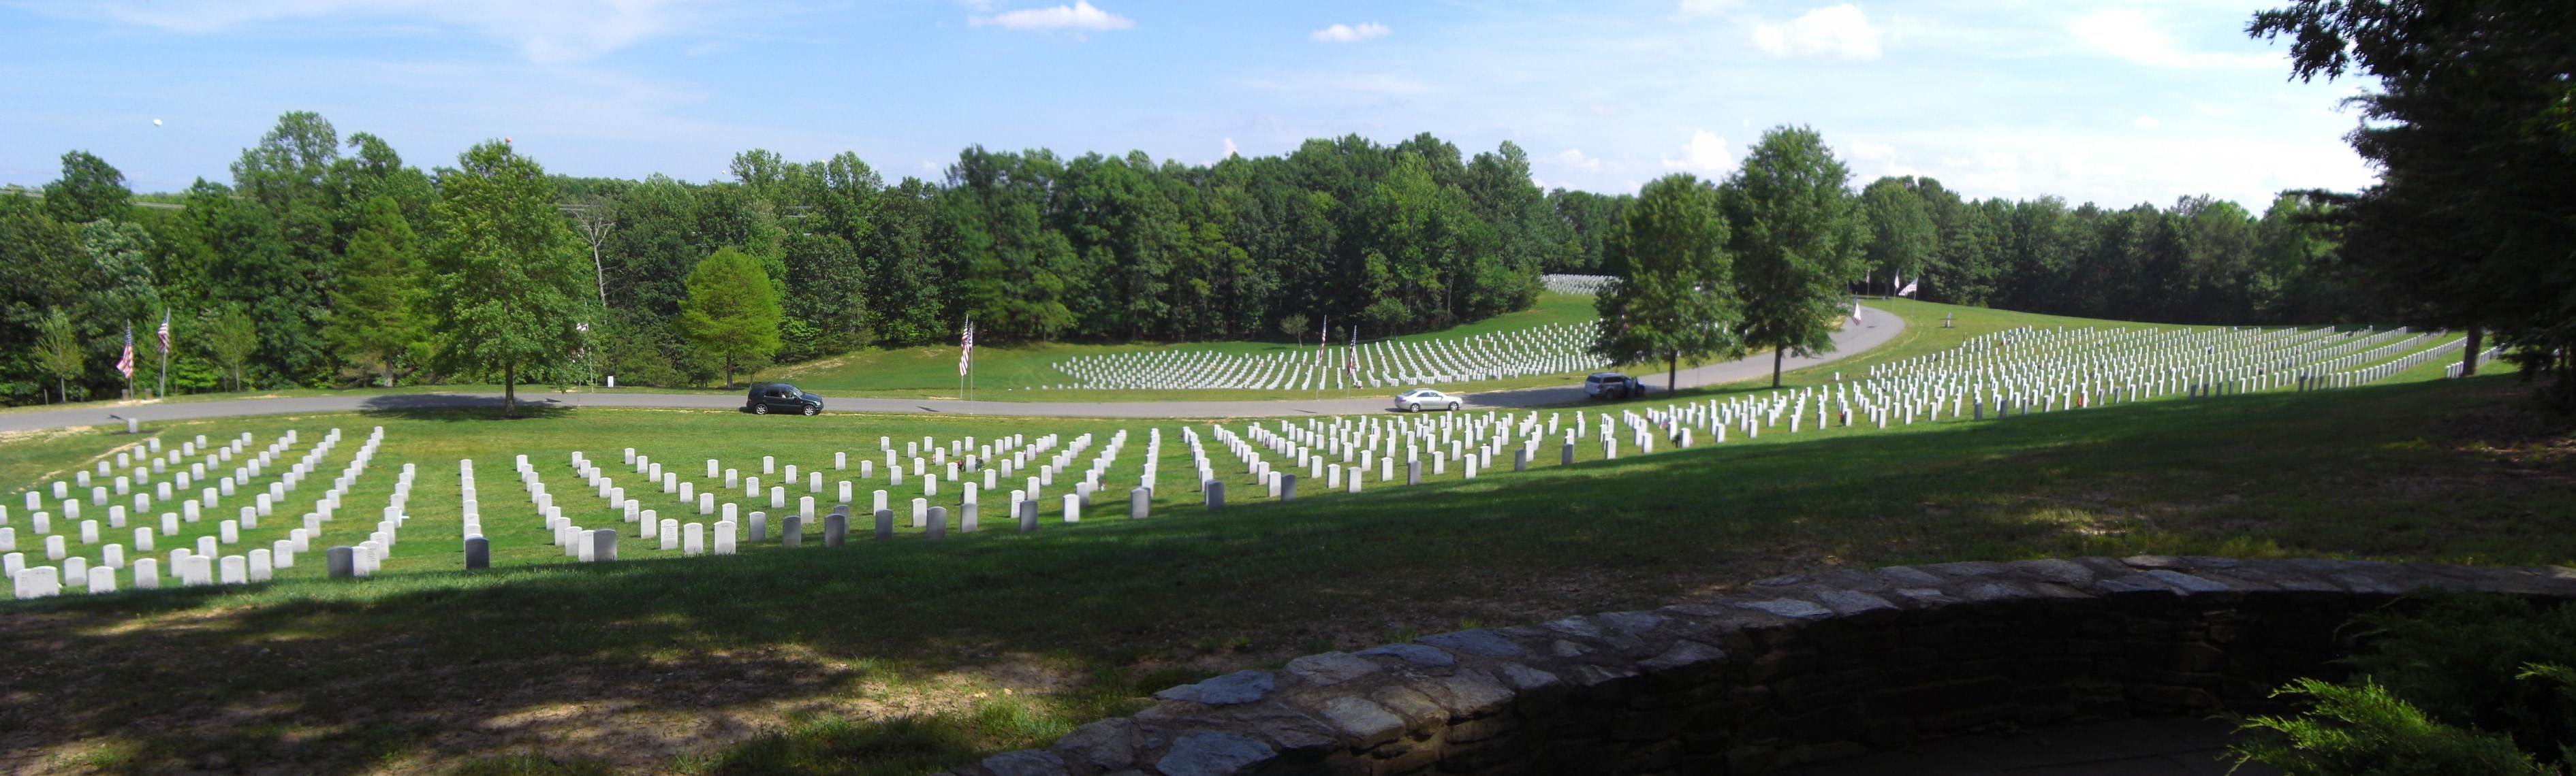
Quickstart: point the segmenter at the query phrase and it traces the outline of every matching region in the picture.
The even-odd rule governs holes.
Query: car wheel
[[[811,406],[807,406],[803,408],[802,413],[806,416],[816,416],[819,412],[819,408]]]
[[[1460,402],[1455,402],[1453,401],[1449,408],[1450,411],[1455,412],[1460,410],[1462,406]]]
[[[1417,403],[1412,403],[1407,405],[1407,411],[1417,413],[1421,411],[1420,405]]]
[[[753,408],[753,413],[757,415],[764,415],[769,414],[769,407],[765,404],[756,404]]]

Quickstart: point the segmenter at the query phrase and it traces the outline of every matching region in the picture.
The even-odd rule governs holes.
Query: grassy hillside
[[[353,513],[379,507],[401,462],[420,464],[413,525],[384,576],[359,583],[312,579],[310,565],[267,585],[0,603],[0,660],[12,667],[0,771],[117,773],[180,770],[571,772],[602,769],[702,772],[922,772],[998,749],[1041,743],[1077,723],[1130,708],[1148,691],[1223,670],[1456,628],[1668,603],[1785,571],[1929,561],[2152,552],[2538,563],[2576,562],[2576,476],[2565,431],[2525,413],[2510,375],[2321,392],[2142,403],[1992,421],[1778,434],[1701,449],[1499,475],[1202,512],[1167,494],[1154,520],[1102,516],[1025,535],[999,530],[932,543],[908,531],[894,542],[684,559],[634,549],[621,564],[565,564],[514,500],[507,454],[530,453],[567,506],[594,506],[559,462],[570,448],[610,461],[628,444],[692,468],[704,457],[810,463],[834,450],[874,451],[877,437],[1136,429],[1118,476],[1132,472],[1145,422],[878,417],[756,418],[721,412],[587,409],[504,423],[462,413],[346,415],[183,424],[161,433],[348,429],[387,426],[387,449],[350,499]],[[77,464],[125,438],[79,430],[0,443],[0,493]],[[487,526],[508,568],[469,574],[455,568],[455,457],[479,460]],[[1938,312],[1909,348],[1938,342]]]
[[[1211,343],[1096,345],[1055,343],[1020,345],[979,344],[976,353],[976,399],[1014,401],[1191,399],[1217,397],[1232,399],[1285,399],[1314,397],[1311,391],[1206,390],[1202,391],[1082,391],[1075,395],[1029,388],[1073,381],[1050,364],[1077,356],[1132,352],[1201,351],[1251,355],[1283,353],[1300,349],[1287,342],[1223,342]],[[892,349],[871,349],[810,363],[779,366],[762,372],[762,379],[790,380],[807,389],[827,395],[913,396],[928,398],[958,397],[957,350],[954,342],[933,346]],[[1594,319],[1592,297],[1543,293],[1532,308],[1434,332],[1392,338],[1401,341],[1448,339],[1562,323],[1577,323]],[[1564,383],[1562,376],[1460,384],[1474,390]],[[1373,395],[1391,391],[1360,388],[1340,395]],[[1303,350],[1310,353],[1315,346],[1310,333]]]

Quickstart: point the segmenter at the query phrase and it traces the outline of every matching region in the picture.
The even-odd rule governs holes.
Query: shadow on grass
[[[231,590],[59,599],[2,606],[0,659],[20,668],[14,686],[60,714],[13,711],[31,748],[116,736],[148,742],[127,772],[149,772],[217,748],[235,761],[297,762],[314,771],[352,770],[391,750],[499,748],[501,733],[432,741],[433,731],[488,730],[492,721],[609,708],[688,714],[850,697],[871,682],[909,682],[1033,659],[1091,677],[1014,708],[1045,724],[993,723],[991,702],[893,727],[815,717],[780,730],[702,731],[701,740],[749,740],[706,761],[722,772],[859,773],[951,766],[993,749],[1035,744],[1152,689],[1120,672],[1166,664],[1257,663],[1300,652],[1363,646],[1393,631],[1446,631],[1471,618],[1494,625],[1664,603],[1746,580],[1825,566],[2136,552],[2337,555],[2530,563],[2576,558],[2576,500],[2567,488],[2501,489],[2482,477],[2483,463],[2437,444],[2453,405],[2492,400],[2502,384],[2483,381],[2151,403],[1989,421],[1787,437],[1331,498],[1008,532],[788,550],[759,544],[740,556],[385,576],[358,583],[302,580]]]
[[[447,394],[415,394],[372,398],[363,403],[358,411],[361,415],[373,418],[452,422],[476,420],[516,420],[568,417],[577,407],[554,398],[537,396],[519,398],[512,417],[503,417],[502,400],[496,396],[478,396]]]

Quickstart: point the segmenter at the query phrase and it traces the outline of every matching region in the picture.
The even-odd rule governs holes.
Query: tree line
[[[562,354],[501,369],[449,355],[459,347],[440,308],[439,246],[464,238],[446,212],[461,176],[499,161],[461,154],[456,166],[421,170],[373,134],[341,135],[320,115],[290,112],[231,165],[229,180],[136,197],[108,162],[75,150],[39,197],[0,196],[0,392],[9,403],[113,395],[126,384],[113,369],[126,325],[135,326],[144,375],[160,376],[149,330],[173,312],[167,390],[511,380],[576,382],[611,373],[630,385],[695,385],[856,348],[950,343],[970,317],[986,341],[1187,341],[1279,338],[1378,336],[1432,330],[1528,306],[1541,272],[1625,273],[1615,241],[1639,196],[1539,189],[1518,146],[1469,155],[1427,133],[1388,146],[1355,136],[1309,141],[1288,154],[1189,165],[1145,157],[964,150],[938,181],[889,181],[852,153],[801,163],[758,149],[735,155],[727,179],[697,184],[658,175],[639,180],[546,176],[510,233],[577,269],[554,322],[575,328]],[[1923,280],[1923,298],[2077,314],[2195,322],[2345,319],[2370,314],[2309,271],[2333,247],[2277,204],[2261,219],[2205,198],[2115,212],[2053,201],[1962,200],[1928,179],[1880,179],[1855,195],[1862,253],[1847,291],[1881,290],[1891,272]]]

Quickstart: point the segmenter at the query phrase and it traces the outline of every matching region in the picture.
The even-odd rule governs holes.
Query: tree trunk
[[[1775,350],[1775,358],[1772,388],[1781,388],[1782,369],[1785,355],[1785,346],[1777,346]]]
[[[383,386],[388,388],[393,387],[393,379],[391,361],[390,357],[384,359],[382,363],[383,381]]]
[[[2473,325],[2467,328],[2464,353],[2461,373],[2462,377],[2475,376],[2478,364],[2478,356],[2482,343],[2482,327]]]
[[[504,395],[503,418],[515,418],[515,363],[505,363],[504,370]]]
[[[1677,352],[1668,353],[1668,373],[1667,390],[1669,395],[1677,390],[1677,366],[1678,356]]]
[[[734,364],[732,356],[728,355],[724,360],[724,389],[729,390],[733,387],[732,378],[734,371]]]

